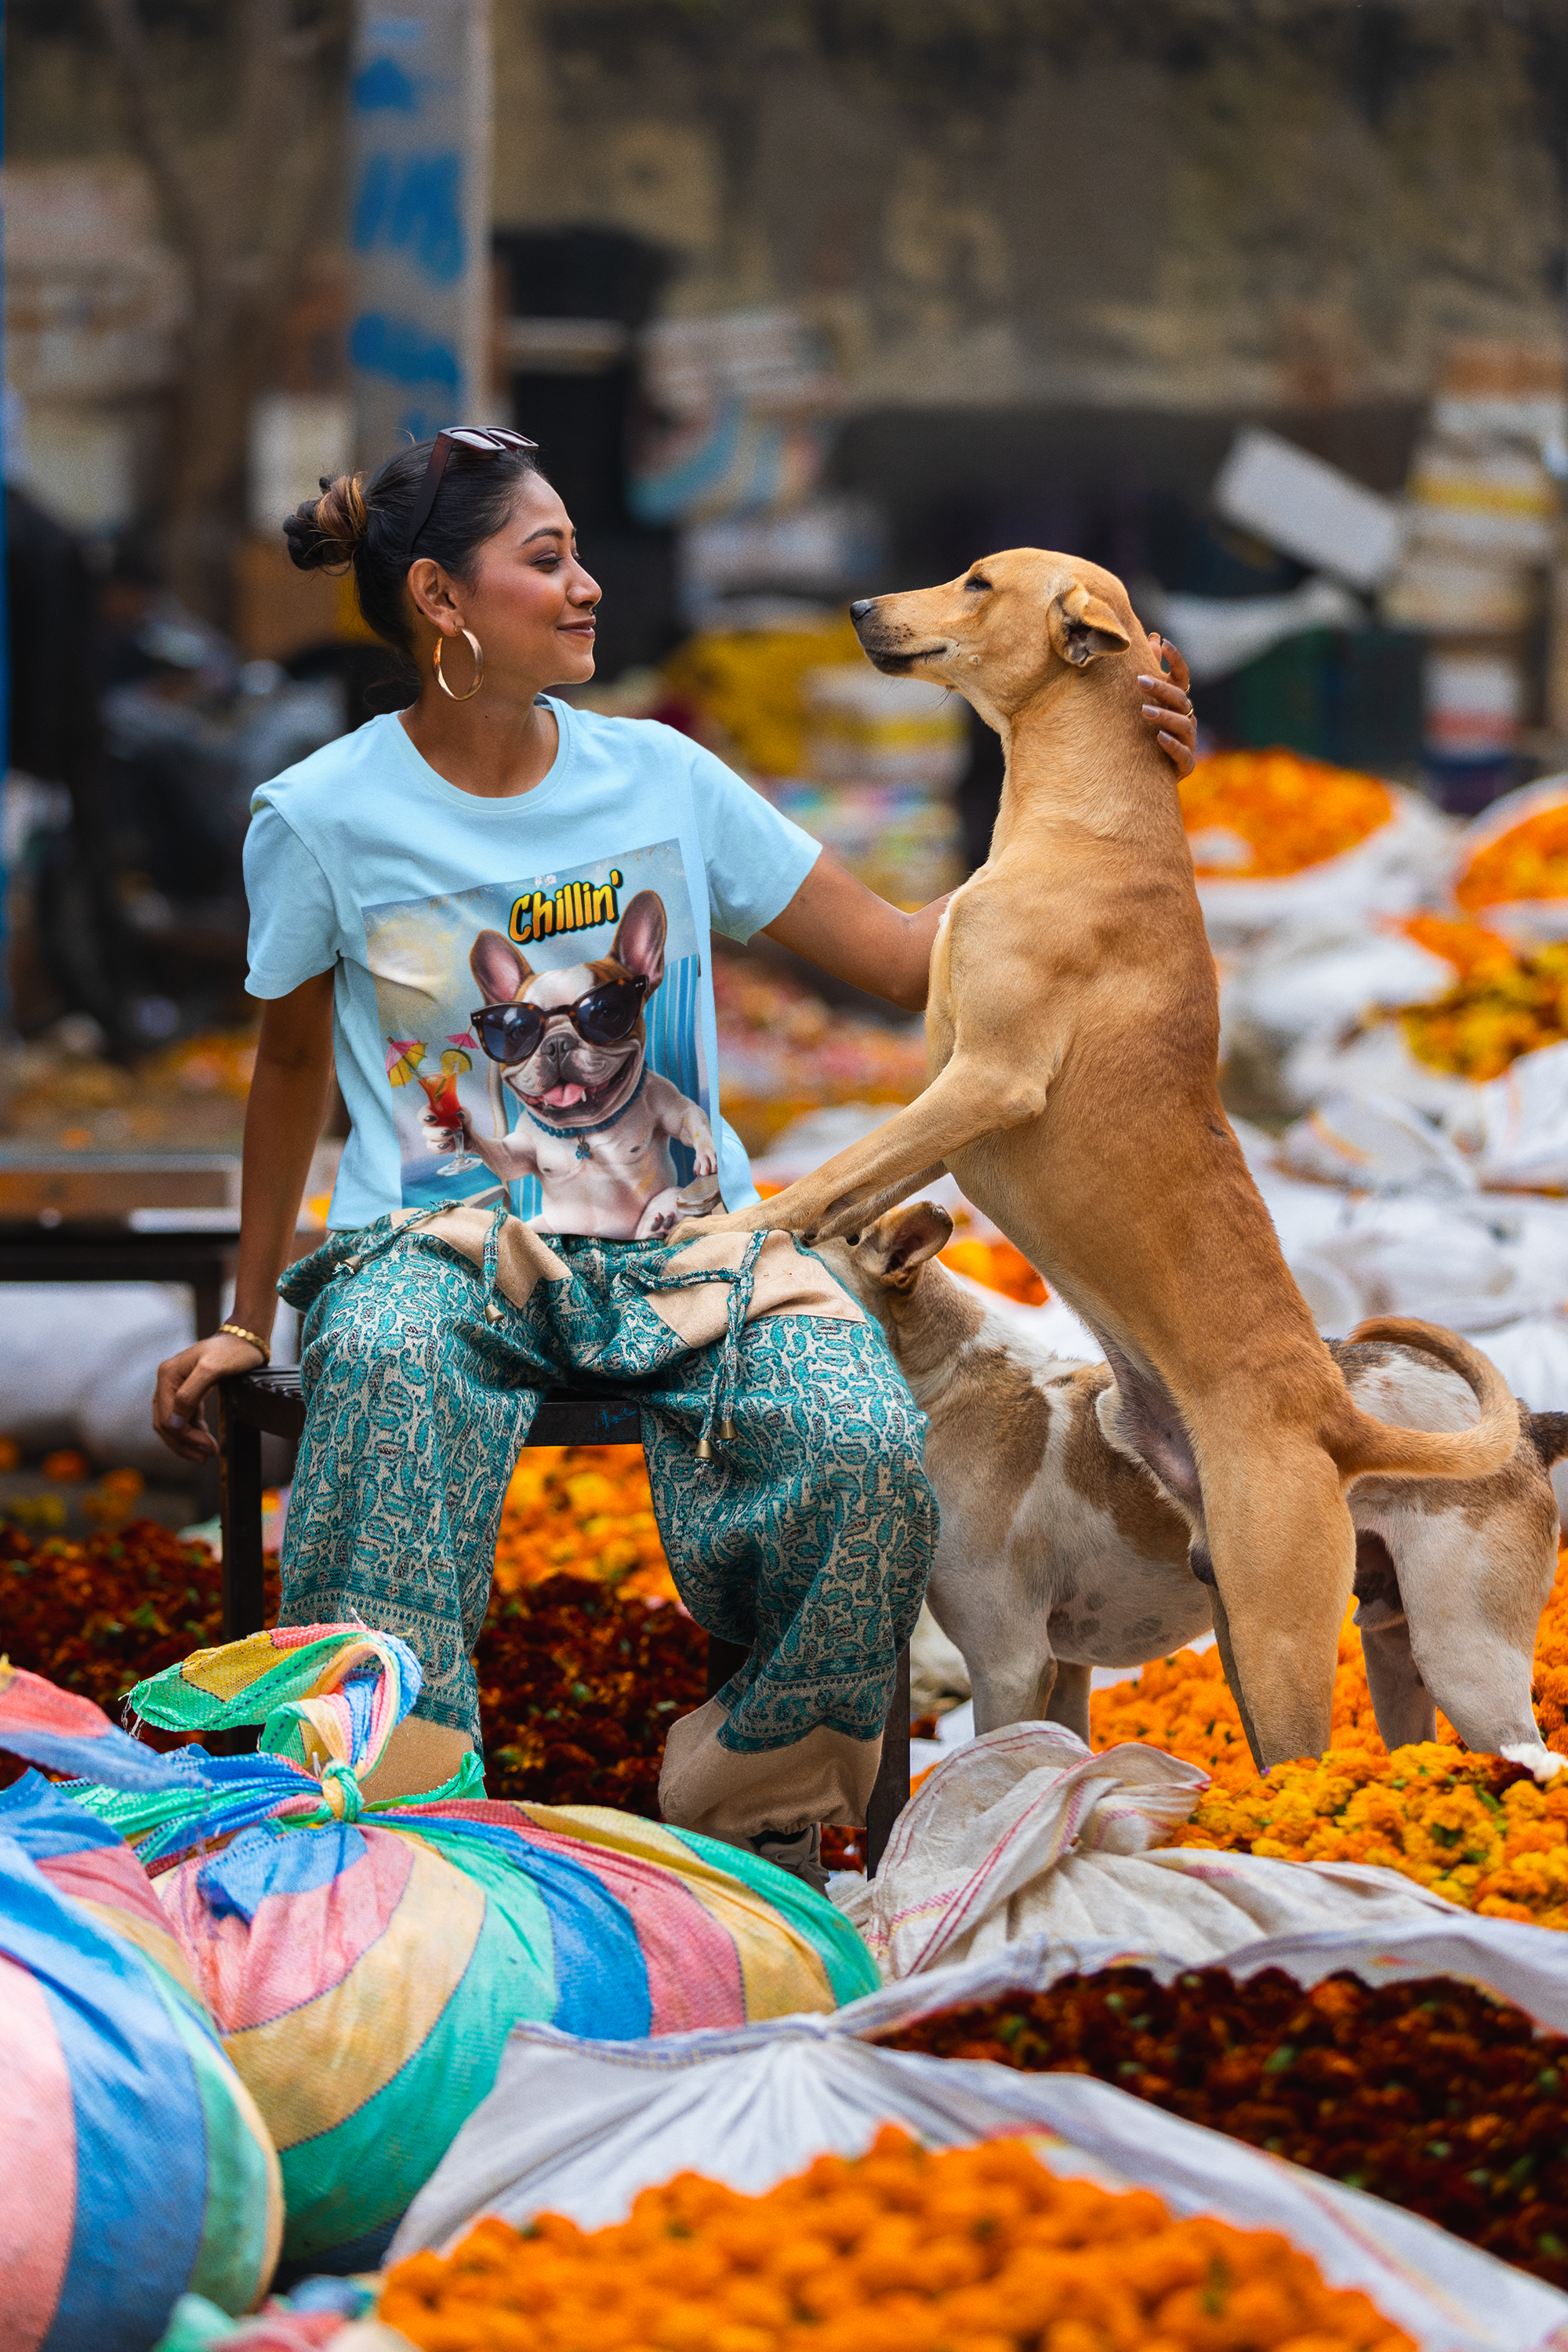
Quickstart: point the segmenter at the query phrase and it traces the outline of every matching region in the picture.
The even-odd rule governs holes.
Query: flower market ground
[[[639,1449],[529,1449],[510,1484],[498,1545],[494,1590],[479,1659],[489,1785],[493,1795],[558,1803],[595,1802],[656,1815],[658,1768],[669,1720],[702,1701],[706,1640],[679,1603],[658,1538]],[[1090,1704],[1094,1746],[1144,1741],[1210,1771],[1213,1784],[1171,1842],[1281,1857],[1384,1864],[1480,1914],[1568,1928],[1568,1775],[1543,1790],[1521,1769],[1467,1752],[1441,1717],[1438,1741],[1387,1752],[1377,1735],[1357,1636],[1347,1623],[1341,1639],[1331,1749],[1258,1778],[1215,1652],[1184,1652],[1147,1665],[1139,1679],[1096,1693]],[[137,1517],[135,1474],[118,1473],[84,1488],[77,1506],[100,1525],[76,1542],[36,1526],[0,1520],[0,1615],[11,1660],[117,1712],[133,1682],[221,1638],[218,1567],[211,1550]],[[1568,1755],[1568,1552],[1538,1633],[1534,1698],[1546,1744]],[[54,1471],[85,1482],[85,1462],[56,1456]],[[833,1859],[857,1861],[853,1840],[839,1841]]]

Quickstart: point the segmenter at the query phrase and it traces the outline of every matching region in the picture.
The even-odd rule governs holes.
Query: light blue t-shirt
[[[335,972],[335,1063],[353,1126],[331,1206],[331,1225],[357,1228],[388,1211],[457,1195],[509,1205],[547,1230],[626,1238],[660,1233],[693,1209],[754,1200],[745,1151],[719,1113],[710,930],[743,942],[783,911],[819,855],[817,845],[703,748],[659,723],[597,717],[550,700],[560,731],[556,760],[537,787],[515,798],[484,799],[455,788],[422,760],[396,715],[381,716],[287,771],[258,792],[245,848],[251,994],[274,1000],[330,968]]]

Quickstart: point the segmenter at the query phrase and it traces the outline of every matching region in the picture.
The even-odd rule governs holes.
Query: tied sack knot
[[[319,1776],[324,1800],[334,1819],[352,1823],[359,1819],[364,1806],[356,1769],[351,1764],[333,1758],[321,1766]]]

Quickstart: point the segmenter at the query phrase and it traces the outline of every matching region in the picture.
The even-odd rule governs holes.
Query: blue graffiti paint
[[[353,366],[410,386],[425,383],[437,384],[456,394],[461,388],[461,371],[458,355],[448,341],[428,334],[417,322],[380,312],[365,312],[354,320],[350,334],[350,357]]]
[[[451,284],[462,276],[468,256],[461,209],[462,158],[454,151],[409,157],[400,163],[384,152],[368,155],[354,205],[351,235],[355,250],[367,251],[379,243],[391,250],[405,253],[416,268],[437,284]]]
[[[462,158],[454,151],[410,159],[405,169],[390,222],[389,241],[397,249],[410,248],[417,266],[437,284],[450,284],[461,276],[466,265],[466,247],[461,210]]]
[[[353,205],[351,235],[353,249],[362,253],[370,249],[381,230],[392,201],[395,168],[393,159],[384,153],[373,153],[366,160],[360,187]]]
[[[351,86],[353,104],[359,112],[389,111],[410,113],[418,111],[418,94],[412,78],[395,61],[384,57],[373,61],[353,77]]]

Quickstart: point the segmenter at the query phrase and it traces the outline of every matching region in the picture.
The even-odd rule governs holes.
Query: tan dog
[[[1200,1637],[1211,1626],[1210,1593],[1189,1571],[1187,1518],[1101,1422],[1116,1396],[1110,1367],[1062,1360],[931,1260],[952,1232],[946,1211],[921,1202],[886,1214],[853,1246],[831,1242],[821,1254],[878,1320],[929,1424],[925,1461],[941,1505],[942,1534],[928,1600],[971,1670],[977,1732],[1042,1717],[1065,1723],[1088,1742],[1091,1669],[1142,1664]],[[1488,1478],[1464,1482],[1359,1481],[1349,1497],[1356,1535],[1356,1619],[1380,1732],[1389,1748],[1434,1737],[1438,1705],[1473,1750],[1501,1754],[1548,1780],[1568,1760],[1547,1751],[1532,1717],[1531,1677],[1538,1622],[1555,1574],[1558,1513],[1549,1465],[1568,1452],[1568,1415],[1527,1414],[1512,1459]],[[1458,1430],[1473,1424],[1489,1367],[1462,1338],[1403,1319],[1366,1323],[1351,1341],[1330,1347],[1354,1398],[1382,1423]]]
[[[1354,1580],[1355,1540],[1343,1489],[1363,1475],[1478,1478],[1501,1468],[1519,1443],[1514,1400],[1494,1377],[1475,1428],[1447,1434],[1394,1430],[1356,1408],[1294,1282],[1217,1097],[1217,992],[1172,770],[1142,721],[1136,671],[1158,667],[1119,580],[1065,555],[1017,549],[985,560],[947,586],[858,604],[855,625],[876,667],[953,686],[1003,737],[1008,767],[989,860],[953,897],[933,946],[927,1018],[929,1086],[919,1099],[805,1181],[718,1225],[785,1227],[819,1239],[856,1233],[946,1168],[1096,1333],[1116,1376],[1118,1435],[1179,1499],[1194,1528],[1194,1570],[1215,1582],[1215,1618],[1226,1667],[1259,1764],[1322,1750],[1329,1738],[1337,1633]]]

